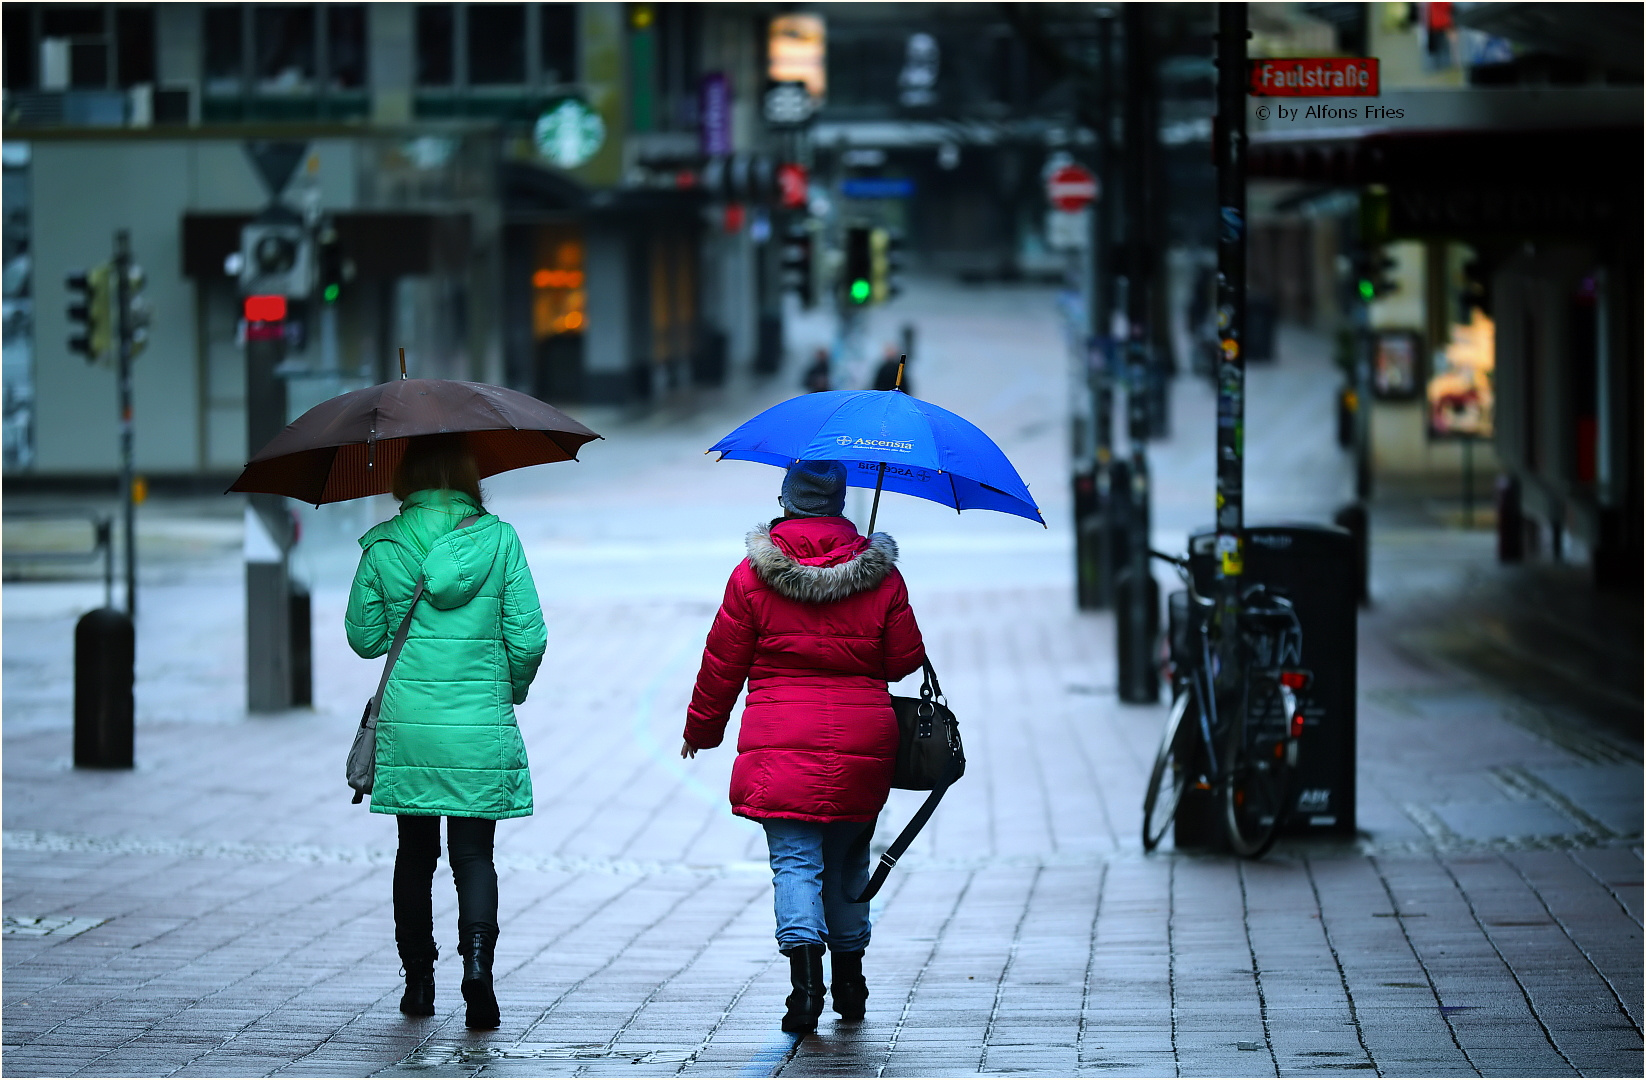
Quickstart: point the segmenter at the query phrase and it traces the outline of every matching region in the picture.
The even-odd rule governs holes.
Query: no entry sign
[[[1075,212],[1083,209],[1096,199],[1098,192],[1098,184],[1093,174],[1082,166],[1072,164],[1063,166],[1054,171],[1047,181],[1048,199],[1057,210]]]
[[[1325,97],[1330,96],[1379,96],[1379,61],[1376,57],[1352,58],[1306,58],[1258,59],[1249,61],[1249,93],[1253,96]]]

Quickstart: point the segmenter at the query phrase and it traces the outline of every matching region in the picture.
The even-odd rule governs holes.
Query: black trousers
[[[396,942],[402,952],[420,952],[433,946],[432,881],[440,853],[439,816],[398,815],[399,841],[393,877],[393,903]],[[498,884],[493,859],[495,820],[447,816],[447,847],[458,898],[458,928],[461,942],[469,940],[471,934],[484,931],[494,942],[497,934]]]

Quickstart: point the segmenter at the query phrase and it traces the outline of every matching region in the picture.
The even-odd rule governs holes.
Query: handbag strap
[[[921,690],[921,697],[933,699],[944,698],[934,667],[928,657],[923,660],[924,677]]]
[[[927,797],[909,822],[881,857],[871,878],[863,892],[855,898],[848,898],[849,903],[865,903],[874,898],[899,860],[930,818],[948,789],[960,776],[958,761],[951,759],[947,774]],[[872,838],[876,823],[871,821],[853,844],[853,851],[859,847],[867,847]]]
[[[392,671],[409,635],[410,626],[417,603],[425,592],[425,581],[423,575],[419,574],[414,594],[405,614],[397,629],[387,657],[377,690],[371,701],[371,707],[365,723],[369,726],[375,727],[383,696]],[[455,528],[459,529],[466,528],[479,519],[479,513],[463,518]]]

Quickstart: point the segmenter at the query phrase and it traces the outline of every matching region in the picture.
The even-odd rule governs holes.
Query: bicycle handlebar
[[[1149,549],[1149,555],[1173,565],[1185,585],[1189,595],[1194,602],[1203,607],[1210,606],[1215,602],[1203,596],[1197,591],[1188,558]]]

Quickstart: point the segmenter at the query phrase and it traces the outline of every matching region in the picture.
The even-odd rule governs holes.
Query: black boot
[[[814,1030],[824,1006],[823,944],[808,944],[780,951],[790,960],[792,991],[786,1000],[787,1011],[782,1020],[782,1031],[793,1033],[806,1033]]]
[[[424,946],[401,946],[399,951],[406,982],[405,990],[399,1006],[401,1013],[411,1016],[432,1016],[435,1012],[434,1006],[435,996],[434,968],[438,955],[437,945],[432,940]]]
[[[862,971],[863,949],[851,952],[831,951],[831,983],[830,988],[833,1010],[845,1021],[862,1021],[866,1011],[866,1000],[869,994]]]
[[[493,987],[492,966],[496,934],[488,931],[474,931],[464,936],[460,945],[464,957],[463,974],[460,990],[467,1005],[466,1026],[472,1029],[492,1029],[499,1026],[500,1015]]]

